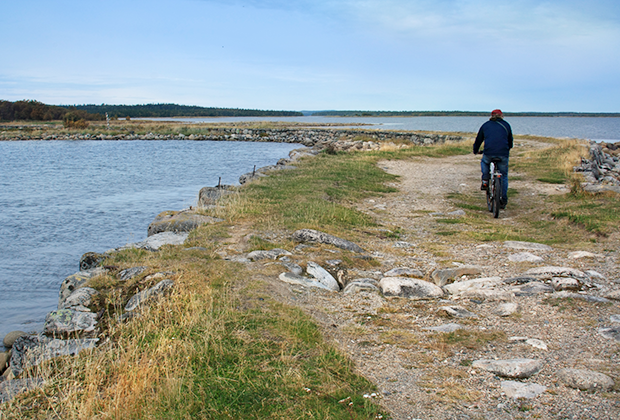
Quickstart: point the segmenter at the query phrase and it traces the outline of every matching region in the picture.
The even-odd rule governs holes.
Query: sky
[[[493,1],[473,0],[131,0],[0,0],[0,100],[34,99],[49,104],[137,104],[160,103],[270,110],[357,110],[402,111],[443,110],[484,111],[500,108],[506,112],[620,112],[620,0]]]

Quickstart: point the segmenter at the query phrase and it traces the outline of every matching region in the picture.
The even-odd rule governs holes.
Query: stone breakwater
[[[46,141],[61,140],[178,140],[205,141],[237,141],[298,143],[308,147],[326,145],[334,142],[353,143],[373,141],[377,142],[392,141],[416,144],[432,144],[447,141],[457,141],[462,140],[462,136],[420,132],[405,132],[349,129],[259,129],[219,128],[210,128],[199,134],[186,135],[181,133],[167,134],[148,133],[144,134],[52,134],[40,135],[5,133],[0,134],[0,140],[10,141],[29,140],[42,140]]]

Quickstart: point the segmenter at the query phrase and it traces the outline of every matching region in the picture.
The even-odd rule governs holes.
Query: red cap
[[[497,115],[501,116],[502,115],[503,115],[502,111],[500,109],[496,109],[491,112],[491,114],[492,116]]]

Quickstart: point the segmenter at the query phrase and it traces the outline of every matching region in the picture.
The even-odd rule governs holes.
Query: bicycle
[[[494,218],[498,218],[501,205],[502,176],[498,169],[497,164],[501,160],[495,158],[491,159],[490,168],[490,177],[489,184],[486,190],[486,194],[487,204],[488,211],[493,213]]]

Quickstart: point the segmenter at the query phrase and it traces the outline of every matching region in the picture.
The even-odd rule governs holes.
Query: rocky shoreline
[[[7,351],[0,353],[0,403],[8,401],[17,394],[42,385],[42,379],[19,378],[23,371],[53,358],[77,354],[98,345],[100,341],[98,325],[104,313],[90,310],[101,293],[87,285],[90,280],[102,275],[113,275],[121,282],[127,282],[139,277],[142,284],[151,285],[130,297],[119,320],[123,321],[134,317],[139,307],[153,301],[169,292],[174,286],[174,272],[159,272],[147,274],[149,267],[131,267],[121,270],[111,267],[101,267],[102,262],[113,253],[132,248],[156,252],[164,245],[182,245],[190,231],[203,224],[217,223],[223,220],[195,213],[196,208],[177,211],[166,211],[159,214],[147,228],[148,236],[145,241],[128,244],[101,254],[88,252],[79,260],[79,271],[65,278],[60,286],[58,308],[46,316],[43,331],[35,334],[19,331],[12,331],[4,337],[3,344]],[[462,140],[460,136],[429,134],[380,132],[372,131],[365,132],[382,141],[358,140],[360,131],[320,130],[244,130],[240,133],[235,129],[220,129],[217,136],[161,138],[161,136],[145,136],[141,138],[99,138],[99,140],[135,140],[139,139],[158,140],[168,139],[191,140],[229,140],[301,143],[310,147],[291,151],[288,159],[282,159],[276,164],[257,169],[240,177],[239,183],[244,184],[258,178],[268,175],[270,171],[295,168],[294,163],[300,158],[313,156],[326,149],[331,151],[362,150],[377,150],[381,147],[404,147],[411,144],[432,144]],[[214,187],[205,187],[199,192],[198,203],[199,208],[207,208],[214,205],[220,197],[234,191],[237,187],[226,185],[219,185]],[[64,138],[52,136],[38,140],[81,140],[72,136]],[[399,144],[384,141],[387,139],[398,139]],[[12,140],[34,140],[23,138],[15,138]],[[83,140],[95,140],[90,137]]]

